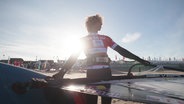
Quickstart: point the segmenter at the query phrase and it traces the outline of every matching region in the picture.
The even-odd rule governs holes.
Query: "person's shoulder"
[[[89,39],[89,35],[87,35],[82,37],[81,36],[80,41],[84,41]]]
[[[88,35],[81,37],[80,40],[83,40],[89,37]]]
[[[112,39],[107,35],[105,35],[99,34],[100,37],[105,37],[103,38]]]

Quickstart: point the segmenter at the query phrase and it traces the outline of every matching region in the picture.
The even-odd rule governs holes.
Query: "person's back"
[[[128,58],[133,59],[140,62],[141,63],[145,64],[149,64],[149,62],[144,60],[133,54],[127,50],[123,48],[117,44],[109,37],[105,35],[101,35],[97,32],[101,30],[102,23],[102,19],[99,15],[95,15],[93,16],[89,16],[86,21],[86,26],[88,33],[88,35],[80,39],[84,45],[84,49],[83,50],[86,55],[87,59],[86,67],[87,71],[87,78],[92,79],[96,79],[94,78],[101,79],[110,79],[112,75],[111,74],[110,64],[110,60],[107,54],[107,51],[108,47],[109,47],[116,51],[121,55]],[[70,57],[67,61],[63,67],[63,70],[53,76],[53,77],[57,79],[59,78],[63,78],[63,76],[66,71],[66,70],[70,69],[77,59],[78,55],[74,54],[70,56]],[[93,95],[86,95],[86,98],[87,104],[96,104],[97,102],[97,96]],[[110,104],[111,102],[111,98],[103,97],[102,98],[102,104]],[[105,85],[107,89],[110,89],[110,85]]]
[[[94,15],[96,16],[91,16],[87,18],[86,22],[86,26],[89,34],[81,39],[84,45],[84,52],[87,58],[86,57],[87,62],[86,64],[87,74],[87,78],[94,79],[110,79],[112,75],[111,74],[110,63],[110,59],[107,54],[107,51],[108,47],[114,48],[118,45],[114,42],[113,42],[111,38],[105,35],[101,35],[97,32],[101,30],[102,20],[102,18],[98,15]],[[86,95],[87,104],[96,104],[97,102],[97,96],[93,95]],[[103,97],[102,98],[102,104],[110,104],[111,102],[111,98]],[[106,85],[106,88],[109,89],[110,87],[110,85]]]
[[[109,47],[114,48],[117,44],[115,42],[114,43],[110,37],[104,35],[100,35],[96,33],[94,34],[90,34],[83,38],[82,39],[83,43],[85,44],[84,49],[85,54],[87,58],[87,65],[86,69],[91,69],[91,68],[96,69],[105,68],[103,67],[109,68],[109,64],[110,60],[107,54],[107,48]]]

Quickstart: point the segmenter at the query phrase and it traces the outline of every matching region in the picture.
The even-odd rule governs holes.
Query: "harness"
[[[95,65],[109,65],[110,63],[110,58],[107,56],[89,56],[91,57],[87,57],[87,64],[88,66]]]

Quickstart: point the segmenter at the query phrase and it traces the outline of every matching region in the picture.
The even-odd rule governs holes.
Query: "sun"
[[[57,61],[58,59],[62,60],[66,60],[73,54],[81,52],[80,53],[78,59],[82,59],[86,58],[86,57],[83,51],[84,48],[82,47],[84,46],[81,41],[80,41],[83,36],[77,36],[69,35],[63,36],[62,34],[62,37],[55,38],[57,37],[54,38],[56,39],[51,39],[54,41],[50,44],[52,44],[52,47],[47,47],[51,50],[47,51],[47,55],[50,54],[48,55],[55,57],[53,58],[57,57]],[[54,60],[56,60],[55,58]]]
[[[78,37],[72,36],[68,36],[64,38],[63,39],[63,43],[62,41],[63,47],[64,50],[62,51],[67,51],[65,52],[72,54],[70,53],[75,53],[81,51],[82,50],[82,46],[83,46],[81,42],[80,43],[80,38]]]
[[[85,56],[83,52],[83,46],[84,46],[80,40],[81,40],[81,38],[85,36],[86,32],[82,30],[84,29],[83,28],[75,26],[71,25],[71,26],[69,24],[70,28],[67,28],[67,26],[62,28],[62,32],[61,30],[59,34],[58,32],[58,37],[55,37],[55,40],[57,40],[53,43],[58,43],[53,47],[56,47],[55,50],[58,56],[62,59],[68,59],[71,55],[76,53],[80,51],[81,53],[79,57],[77,57],[81,59],[85,58]],[[74,27],[70,27],[72,26]]]

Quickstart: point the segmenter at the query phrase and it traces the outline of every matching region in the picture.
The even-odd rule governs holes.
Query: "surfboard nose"
[[[24,82],[29,81],[33,78],[45,78],[46,76],[31,70],[25,68],[19,67],[18,67],[11,65],[3,63],[0,63],[0,100],[0,104],[44,104],[48,104],[44,96],[43,89],[34,89],[23,95],[16,94],[12,89],[12,85],[17,82]]]

